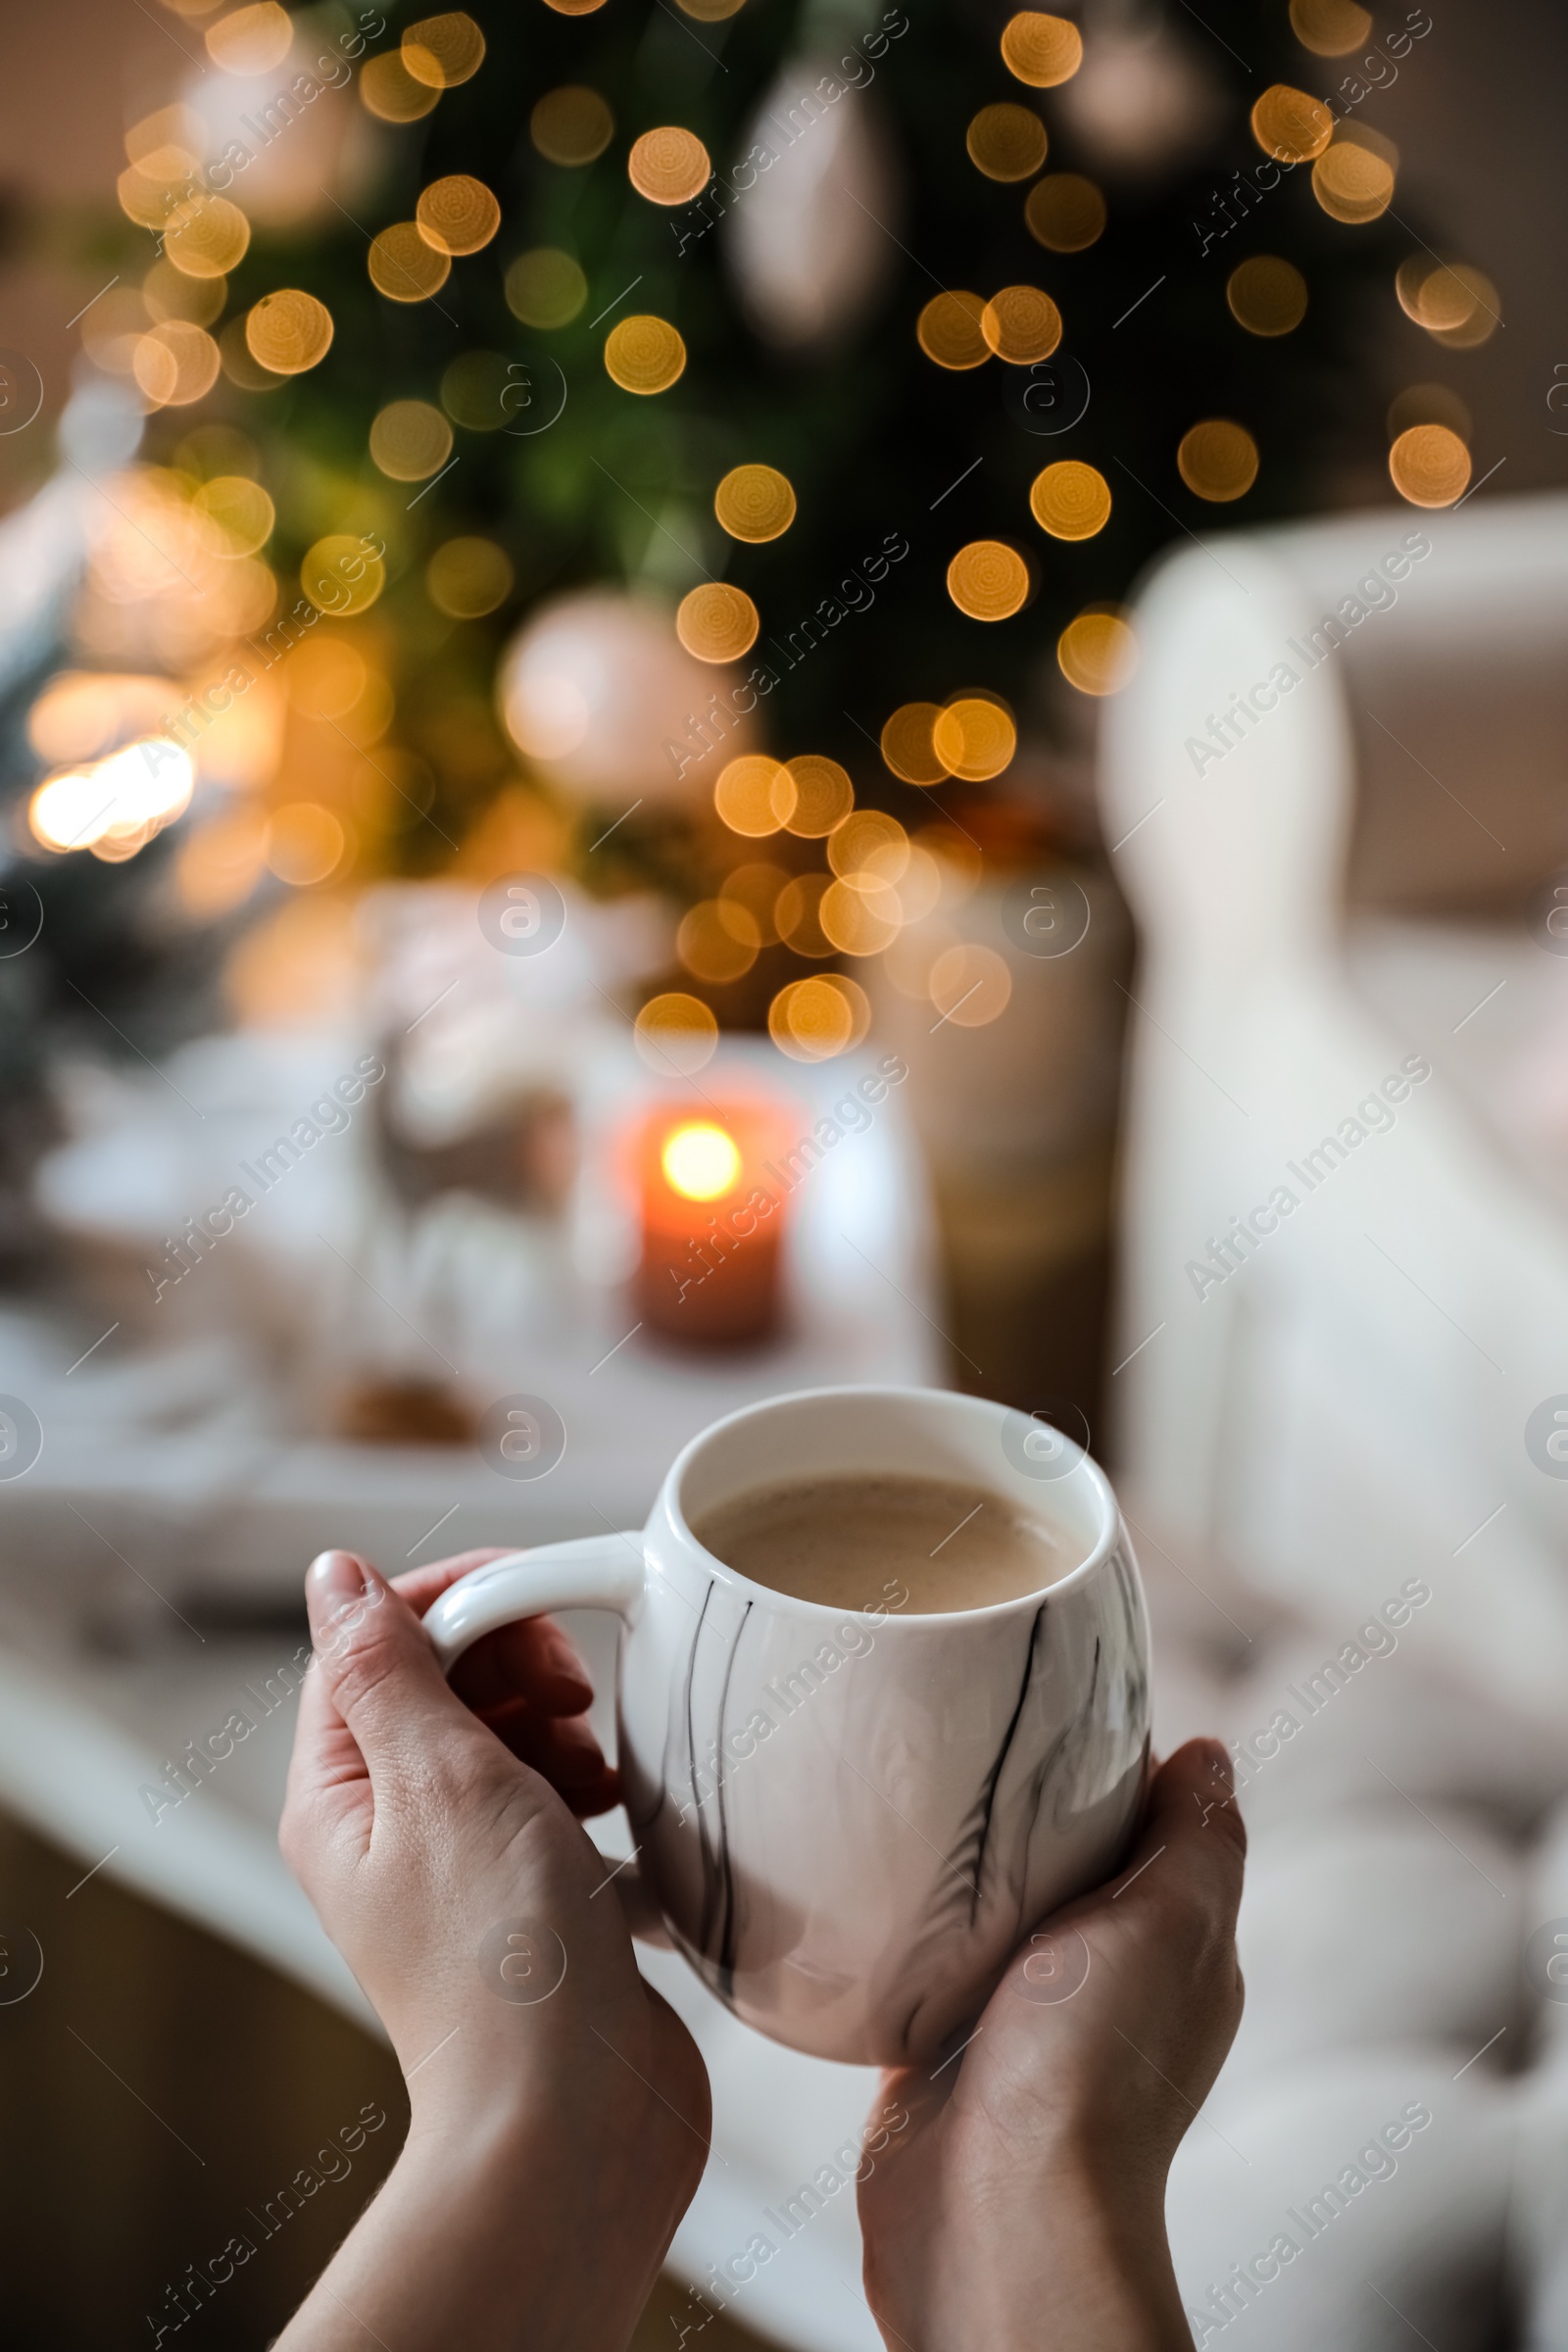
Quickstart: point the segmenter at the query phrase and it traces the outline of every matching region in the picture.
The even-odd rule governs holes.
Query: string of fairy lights
[[[958,905],[980,879],[974,845],[946,818],[910,829],[880,808],[858,807],[851,773],[834,758],[781,749],[731,758],[710,789],[715,819],[744,855],[681,919],[676,954],[693,981],[725,987],[780,943],[808,965],[887,956],[893,977],[962,1028],[996,1018],[1012,986],[1004,958],[926,920]],[[149,413],[196,409],[223,380],[258,397],[329,363],[337,327],[329,305],[303,287],[278,283],[228,317],[228,279],[252,247],[248,213],[202,171],[202,121],[176,104],[133,125],[117,190],[122,212],[161,240],[139,286],[119,288],[86,314],[82,336],[98,367],[132,383]],[[232,426],[212,424],[196,457],[136,468],[93,562],[99,601],[123,608],[153,592],[169,601],[167,669],[188,677],[269,624],[289,588],[267,561],[276,515],[254,445]],[[292,651],[279,684],[234,708],[231,765],[252,793],[180,866],[192,906],[238,904],[263,867],[304,888],[353,876],[355,816],[294,783],[316,757],[289,735],[290,798],[257,807],[255,791],[290,728],[328,728],[364,762],[395,701],[390,646],[345,642]],[[189,808],[209,751],[162,735],[152,706],[170,687],[126,668],[114,717],[91,669],[53,684],[33,712],[33,743],[59,763],[31,800],[32,834],[45,850],[125,858]],[[1088,252],[1110,228],[1112,209],[1092,177],[1047,168],[1053,138],[1041,96],[1073,80],[1085,52],[1069,19],[1025,9],[999,35],[1004,89],[969,120],[963,145],[974,172],[1015,202],[1042,257]],[[1041,534],[1066,553],[1100,535],[1112,517],[1111,484],[1096,466],[1071,458],[1045,465],[1020,502],[1017,536],[967,540],[946,557],[946,595],[982,628],[1019,613],[1034,591]],[[1306,90],[1276,82],[1251,107],[1251,135],[1272,167],[1305,171],[1320,211],[1348,229],[1384,218],[1395,196],[1398,159],[1389,139]],[[459,171],[425,184],[408,217],[371,225],[364,264],[372,288],[398,307],[437,302],[455,268],[498,244],[504,207],[483,180]],[[1061,349],[1069,322],[1047,285],[1015,282],[987,293],[951,287],[925,301],[906,328],[935,370],[1038,369]],[[878,748],[888,775],[915,789],[992,785],[1014,760],[1018,729],[1003,696],[969,686],[947,701],[903,702],[881,723]],[[454,428],[487,429],[507,389],[504,356],[466,349],[449,360],[428,395],[386,399],[368,427],[367,456],[386,484],[433,484],[453,461]],[[362,58],[357,102],[388,133],[420,122],[485,66],[486,36],[472,16],[451,11],[408,25],[396,47]],[[1391,412],[1389,472],[1397,495],[1418,506],[1450,506],[1471,481],[1468,422],[1456,395],[1415,386]],[[1420,250],[1401,263],[1394,290],[1403,313],[1442,349],[1475,348],[1498,323],[1497,291],[1478,269]],[[845,971],[811,969],[775,992],[767,1025],[784,1051],[813,1059],[858,1043],[871,1020],[866,992]],[[211,66],[240,75],[268,73],[289,56],[297,25],[279,1],[164,0],[203,31]],[[303,555],[299,588],[323,618],[355,622],[376,606],[389,578],[385,544],[345,528],[320,535]],[[707,577],[675,605],[670,628],[684,654],[719,668],[744,661],[763,629],[765,593]],[[514,591],[514,562],[497,541],[469,531],[436,546],[422,575],[431,604],[456,621],[496,613]],[[1198,499],[1225,506],[1247,497],[1267,459],[1254,432],[1235,416],[1194,420],[1172,454],[1179,478]],[[584,315],[590,282],[575,255],[554,244],[499,257],[507,306],[518,322],[546,336]],[[682,379],[688,345],[673,320],[648,310],[607,324],[600,347],[606,376],[631,400],[659,400]],[[690,126],[669,121],[628,141],[625,182],[643,203],[667,210],[695,203],[714,178],[709,148]],[[612,108],[588,82],[565,82],[536,98],[526,120],[534,150],[565,171],[595,163],[618,137]],[[711,487],[712,516],[732,542],[765,551],[798,521],[797,487],[775,465],[731,464]],[[1060,630],[1054,659],[1068,686],[1093,699],[1118,691],[1138,658],[1133,625],[1116,606],[1090,604]],[[1238,327],[1263,341],[1291,336],[1310,307],[1307,277],[1283,255],[1250,253],[1227,274],[1224,299]],[[1370,38],[1371,19],[1355,0],[1291,0],[1291,27],[1313,58],[1346,57]],[[643,1008],[643,1033],[706,1053],[719,1024],[701,997],[668,988]],[[819,871],[763,853],[782,836],[821,848]],[[745,0],[677,0],[699,24],[735,15]],[[591,16],[606,0],[540,0],[562,17]],[[156,579],[135,533],[169,555]],[[926,952],[898,955],[918,932]],[[98,658],[118,642],[105,623]]]

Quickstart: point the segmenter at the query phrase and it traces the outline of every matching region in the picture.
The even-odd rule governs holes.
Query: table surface
[[[637,1333],[604,1359],[617,1309],[534,1348],[529,1386],[556,1401],[569,1432],[565,1455],[547,1478],[522,1484],[499,1477],[472,1449],[363,1446],[290,1438],[260,1412],[220,1334],[142,1357],[108,1346],[82,1365],[75,1337],[21,1314],[0,1316],[0,1389],[26,1396],[45,1427],[44,1452],[24,1478],[0,1485],[0,1804],[66,1850],[247,1949],[374,2031],[375,2019],[277,1855],[275,1834],[294,1718],[279,1676],[308,1638],[297,1605],[303,1564],[326,1543],[351,1542],[389,1572],[479,1544],[520,1544],[641,1525],[671,1456],[709,1421],[747,1402],[803,1386],[939,1382],[944,1369],[922,1180],[895,1101],[875,1126],[814,1171],[793,1210],[792,1336],[765,1350],[702,1357],[659,1348]],[[732,2299],[737,2322],[811,2352],[873,2352],[880,2339],[860,2295],[858,2234],[849,2189],[789,2237],[772,2215],[860,2132],[875,2076],[787,2052],[739,2025],[674,1954],[639,1947],[642,1967],[687,2020],[708,2061],[714,2091],[713,2155],[672,2248],[671,2267],[699,2285],[762,2230],[779,2250]],[[262,1720],[189,1799],[156,1819],[144,1793],[187,1743],[218,1729],[236,1707]],[[600,1735],[612,1745],[613,1624],[586,1612],[564,1620],[594,1668]],[[609,1857],[630,1850],[623,1815],[591,1827]]]

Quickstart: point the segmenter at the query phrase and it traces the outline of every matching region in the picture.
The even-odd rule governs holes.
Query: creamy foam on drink
[[[1023,1597],[1061,1579],[1080,1563],[1081,1552],[1059,1531],[996,1494],[963,1481],[856,1474],[793,1480],[751,1491],[693,1520],[693,1532],[708,1550],[742,1574],[776,1591],[839,1609],[885,1605],[884,1587],[898,1579],[909,1592],[900,1610],[920,1614],[966,1610]]]

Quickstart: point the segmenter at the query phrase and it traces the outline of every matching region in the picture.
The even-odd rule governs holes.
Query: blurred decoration
[[[1063,92],[1062,115],[1091,165],[1110,177],[1156,182],[1202,152],[1216,137],[1226,117],[1227,97],[1220,71],[1155,0],[1086,0],[1082,65]]]
[[[726,222],[726,244],[745,311],[765,341],[793,352],[817,348],[844,336],[875,316],[898,260],[897,241],[904,216],[899,179],[881,121],[881,103],[839,81],[831,52],[785,67],[737,139],[734,153],[754,159],[753,182],[737,197]],[[830,105],[823,98],[829,88],[841,93]],[[772,159],[765,169],[755,161],[760,154]]]

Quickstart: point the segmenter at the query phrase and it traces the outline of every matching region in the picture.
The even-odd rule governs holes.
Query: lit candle
[[[765,1161],[786,1146],[787,1132],[779,1112],[760,1102],[731,1102],[700,1115],[662,1105],[645,1125],[642,1148],[642,1249],[637,1280],[637,1304],[645,1325],[663,1334],[695,1343],[756,1341],[770,1337],[778,1327],[785,1186],[766,1172]]]

